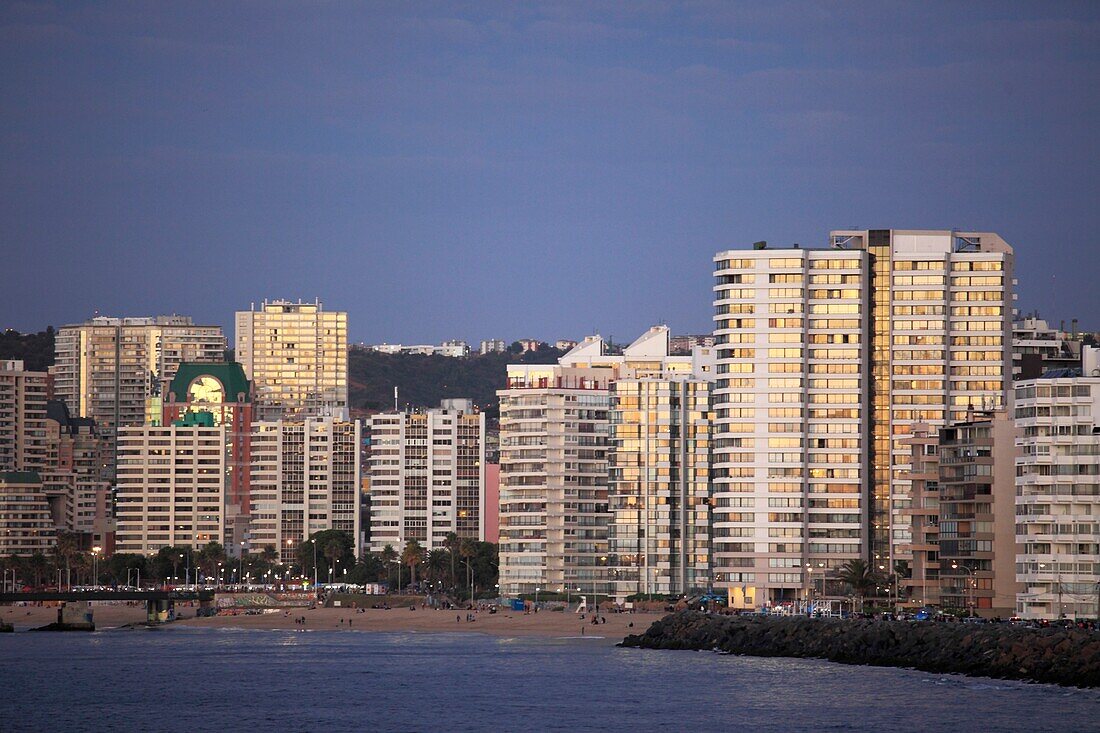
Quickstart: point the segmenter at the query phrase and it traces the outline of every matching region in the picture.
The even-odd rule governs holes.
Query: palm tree
[[[417,540],[408,540],[402,556],[402,563],[410,567],[410,576],[412,585],[416,583],[416,568],[423,562],[424,550]]]
[[[263,547],[260,557],[269,564],[274,564],[278,558],[278,554],[274,546],[269,544]]]
[[[464,559],[467,571],[467,579],[470,590],[470,600],[472,604],[474,593],[474,586],[471,559],[477,555],[477,547],[475,542],[470,539],[463,539],[459,546],[459,553]]]
[[[863,610],[864,598],[879,584],[879,577],[874,568],[862,559],[852,559],[839,568],[839,579],[850,586],[859,598],[861,611]]]
[[[215,541],[211,541],[200,550],[200,562],[204,575],[208,576],[213,576],[217,575],[217,569],[218,565],[226,561],[226,556],[223,545]]]
[[[452,591],[455,587],[456,582],[455,571],[455,561],[456,555],[459,545],[457,534],[453,532],[448,532],[443,543],[448,550],[450,557],[450,571],[451,585]]]
[[[75,532],[62,531],[57,533],[54,553],[59,565],[63,562],[66,570],[66,586],[71,588],[71,568],[73,559],[79,552],[79,537]]]
[[[33,573],[35,587],[41,586],[41,577],[48,565],[47,559],[43,553],[36,551],[30,556],[30,567]]]
[[[326,544],[324,548],[323,553],[329,564],[330,576],[334,578],[337,564],[343,558],[344,548],[341,542],[337,538],[332,538]]]
[[[427,556],[426,565],[429,576],[433,581],[438,581],[443,576],[447,566],[449,553],[443,549],[436,549],[429,552]]]
[[[380,557],[384,565],[387,569],[387,577],[388,575],[388,569],[390,565],[396,562],[397,558],[397,553],[392,545],[386,544],[380,554]],[[398,564],[398,591],[400,591],[400,564]]]

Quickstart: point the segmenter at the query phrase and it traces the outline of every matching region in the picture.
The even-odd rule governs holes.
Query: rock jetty
[[[1100,687],[1100,633],[1080,629],[1022,627],[1005,624],[980,624],[823,619],[796,617],[725,616],[684,610],[654,622],[643,634],[627,636],[620,646],[655,649],[712,650],[746,656],[813,658],[848,664],[910,668],[928,672],[1020,680],[1088,688]]]

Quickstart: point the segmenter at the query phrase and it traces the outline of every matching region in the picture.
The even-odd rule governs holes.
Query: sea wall
[[[1047,628],[1041,629],[1001,624],[980,624],[792,618],[714,615],[685,610],[662,618],[641,634],[626,637],[621,646],[656,649],[713,650],[747,656],[814,658],[849,664],[911,668],[934,673],[947,673],[1031,681],[1081,687],[1100,687],[1100,633],[1074,629]]]

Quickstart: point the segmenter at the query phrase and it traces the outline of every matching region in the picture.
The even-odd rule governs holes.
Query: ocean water
[[[1100,730],[1100,692],[890,669],[853,667],[812,660],[744,658],[710,653],[619,649],[588,639],[512,639],[472,634],[390,634],[344,631],[268,631],[174,627],[151,630],[119,630],[82,634],[0,634],[0,731],[206,731],[210,730],[365,731],[801,731],[1073,731]]]

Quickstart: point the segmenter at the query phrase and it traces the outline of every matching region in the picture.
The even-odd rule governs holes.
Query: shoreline
[[[606,645],[617,645],[630,633],[641,633],[664,615],[659,613],[599,614],[607,623],[590,624],[591,614],[583,621],[574,613],[548,611],[528,614],[503,609],[492,615],[487,611],[441,610],[401,607],[388,609],[362,609],[358,612],[339,608],[298,608],[280,609],[278,613],[225,615],[198,618],[193,615],[196,609],[187,606],[176,609],[183,617],[175,621],[150,628],[172,627],[282,631],[354,631],[392,633],[476,633],[499,637],[594,640]],[[145,624],[145,607],[98,605],[92,608],[97,631],[118,630],[140,630]],[[2,606],[0,610],[0,620],[15,624],[17,634],[56,621],[56,607]],[[296,618],[305,618],[305,625],[296,623]],[[467,614],[473,615],[476,621],[466,621]]]

